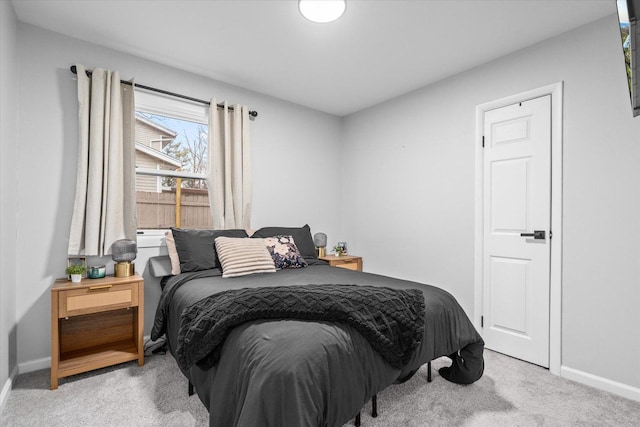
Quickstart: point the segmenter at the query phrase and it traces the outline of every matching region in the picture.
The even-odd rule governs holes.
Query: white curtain
[[[69,255],[80,255],[99,256],[110,254],[113,242],[122,238],[136,239],[134,113],[135,114],[133,86],[121,85],[119,73],[97,68],[93,70],[91,77],[86,76],[85,67],[76,64],[79,108],[79,145],[76,190],[68,250]]]
[[[214,229],[250,228],[252,189],[251,166],[251,152],[249,132],[249,120],[248,107],[235,105],[231,111],[225,101],[223,108],[217,107],[216,98],[211,99],[209,114],[209,141],[207,181],[213,219]]]

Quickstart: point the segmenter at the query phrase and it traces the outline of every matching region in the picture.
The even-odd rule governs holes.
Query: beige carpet
[[[362,427],[418,426],[640,426],[640,403],[626,399],[553,376],[543,369],[499,354],[487,351],[485,376],[471,386],[460,386],[447,382],[437,374],[437,369],[448,364],[448,359],[442,358],[433,362],[433,383],[426,383],[426,367],[422,368],[411,380],[404,384],[392,386],[378,395],[379,417],[370,418],[370,404],[362,412]],[[179,371],[172,356],[149,356],[143,368],[131,363],[63,379],[57,391],[49,391],[49,370],[44,370],[19,376],[0,416],[0,426],[177,426],[208,426],[208,414],[196,396],[188,397],[186,380]]]

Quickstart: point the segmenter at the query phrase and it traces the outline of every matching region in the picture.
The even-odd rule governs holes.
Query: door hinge
[[[550,240],[553,236],[551,229],[549,232],[549,238]]]
[[[481,327],[485,326],[484,325],[484,316],[481,316]]]
[[[484,149],[485,145],[485,138],[486,137],[482,136],[482,146]]]

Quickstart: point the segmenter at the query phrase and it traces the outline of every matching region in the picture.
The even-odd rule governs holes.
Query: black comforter
[[[424,295],[424,325],[421,340],[412,355],[400,365],[392,366],[376,351],[357,329],[345,322],[270,319],[252,320],[232,329],[221,347],[217,363],[207,371],[196,366],[180,367],[194,385],[200,398],[210,411],[210,426],[341,426],[355,415],[370,397],[394,382],[408,377],[424,363],[444,355],[452,357],[453,363],[446,379],[465,384],[475,382],[483,373],[483,342],[464,312],[453,297],[441,289],[412,282],[321,265],[313,265],[302,269],[282,270],[276,273],[229,279],[221,279],[218,269],[175,276],[166,284],[157,311],[152,335],[155,339],[166,332],[171,352],[177,355],[181,318],[195,305],[214,294],[232,289],[332,283],[381,286],[396,289],[419,289]]]

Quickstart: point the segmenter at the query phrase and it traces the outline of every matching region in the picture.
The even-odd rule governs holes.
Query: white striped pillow
[[[274,262],[265,244],[264,239],[256,238],[241,238],[219,237],[215,239],[216,251],[222,267],[222,277],[234,277],[247,275],[257,273],[275,272],[276,270]]]

